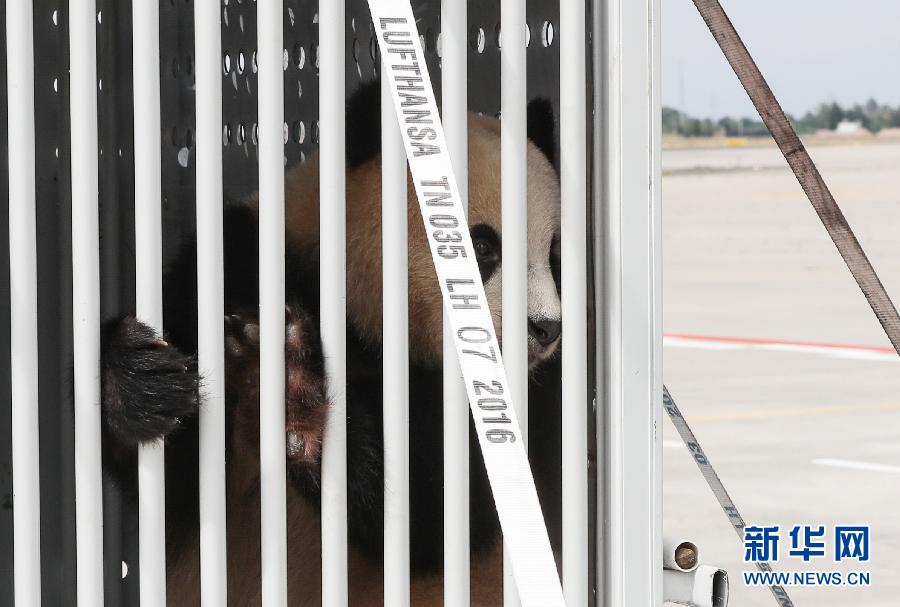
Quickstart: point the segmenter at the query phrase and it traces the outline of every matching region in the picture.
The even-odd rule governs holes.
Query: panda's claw
[[[243,337],[246,343],[258,347],[260,339],[260,328],[258,322],[248,322],[243,325]]]
[[[131,316],[104,323],[102,331],[102,411],[105,428],[121,444],[128,446],[162,439],[181,426],[183,419],[196,415],[198,410],[200,379],[194,359],[184,354],[157,335],[152,328]]]
[[[327,404],[321,347],[315,324],[301,307],[288,304],[285,308],[285,383],[286,453],[290,462],[305,465],[318,462]],[[237,426],[239,434],[255,447],[258,442],[259,370],[259,323],[257,319],[239,315],[232,315],[226,318],[226,366],[230,392],[235,399]]]

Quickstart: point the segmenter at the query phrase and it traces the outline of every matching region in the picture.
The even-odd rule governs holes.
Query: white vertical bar
[[[526,4],[524,0],[502,0],[501,5],[501,29],[502,37],[501,60],[501,192],[502,218],[502,353],[511,392],[523,437],[527,441],[528,401],[528,331],[527,154],[527,83],[525,30],[526,24]],[[520,604],[509,553],[504,549],[504,606],[513,607]]]
[[[598,341],[605,342],[606,368],[597,370],[607,377],[605,429],[608,527],[604,568],[606,606],[662,604],[661,471],[661,437],[659,433],[662,399],[660,209],[659,58],[659,0],[635,3],[624,0],[605,0],[605,41],[604,74],[608,89],[604,121],[607,182],[595,224],[605,243],[605,281],[598,291],[605,299],[606,323],[598,323]]]
[[[410,603],[409,422],[408,283],[408,253],[407,178],[405,150],[394,112],[394,105],[386,75],[381,81],[382,133],[382,191],[383,353],[384,521],[384,604],[399,607],[408,607]],[[389,69],[383,62],[382,71]]]
[[[96,0],[69,0],[71,149],[72,229],[73,307],[76,516],[77,558],[77,603],[83,607],[103,604],[102,482],[101,478],[99,294],[98,158],[98,140],[96,44]]]
[[[590,67],[593,83],[593,115],[591,167],[593,185],[591,192],[594,256],[592,263],[594,285],[595,343],[595,433],[597,462],[596,497],[594,518],[596,532],[595,589],[595,606],[600,607],[612,607],[617,604],[606,601],[610,596],[606,565],[609,553],[608,512],[609,482],[607,460],[607,422],[606,415],[611,376],[608,363],[608,349],[610,342],[611,311],[608,302],[615,296],[606,280],[610,235],[605,232],[607,224],[606,204],[610,181],[608,174],[613,169],[606,143],[607,137],[611,137],[610,125],[606,119],[609,105],[608,98],[614,89],[607,76],[606,64],[607,52],[607,12],[605,0],[596,0],[592,7],[592,38],[593,42]]]
[[[195,0],[196,150],[197,276],[198,298],[198,368],[204,381],[204,400],[199,419],[200,533],[201,605],[205,607],[220,607],[227,604],[227,586],[225,481],[224,322],[223,229],[222,108],[222,62],[220,8],[220,0]]]
[[[285,314],[284,139],[283,5],[281,0],[259,0],[257,7],[258,33],[259,171],[259,293],[260,335],[260,436],[262,604],[266,607],[286,607],[287,599],[285,384]]]
[[[331,398],[331,406],[325,430],[322,460],[322,604],[331,607],[341,607],[348,603],[346,409],[346,270],[345,87],[345,0],[327,0],[320,3],[320,244],[320,269],[321,333],[325,362],[326,378]]]
[[[18,607],[38,607],[41,603],[40,538],[40,481],[39,458],[37,296],[35,147],[33,4],[31,0],[20,0],[6,4],[6,35],[8,119],[8,149],[15,151],[8,156],[9,200],[9,247],[10,271],[12,420],[11,425],[13,478],[14,585],[15,603]]]
[[[622,484],[624,471],[621,458],[621,427],[622,405],[622,356],[621,211],[621,174],[622,158],[619,148],[622,137],[621,111],[622,93],[622,75],[619,63],[621,38],[621,0],[602,0],[602,6],[597,12],[603,14],[595,40],[606,42],[596,45],[595,61],[602,61],[603,65],[597,72],[606,88],[602,114],[598,113],[600,140],[596,144],[603,163],[596,173],[599,178],[594,207],[596,250],[601,257],[596,267],[598,311],[603,310],[602,322],[597,322],[597,349],[603,351],[604,358],[598,357],[598,378],[604,377],[603,393],[598,390],[598,451],[602,445],[604,458],[597,471],[604,482],[598,482],[598,510],[605,509],[605,519],[598,514],[597,524],[604,538],[598,560],[598,578],[604,581],[600,605],[604,607],[617,607],[624,602],[624,574],[620,560],[623,550],[622,522],[623,518]]]
[[[568,607],[579,607],[588,605],[588,535],[587,458],[587,366],[586,203],[587,185],[585,4],[582,0],[563,0],[560,5],[560,79],[561,95],[560,122],[561,174],[561,299],[564,336],[562,340],[562,425],[563,443],[562,458],[563,572],[562,576],[565,600]]]
[[[161,335],[163,330],[161,194],[161,110],[160,87],[159,8],[157,1],[137,0],[132,2],[133,23],[134,111],[135,208],[136,315]],[[166,603],[164,445],[160,443],[140,445],[138,456],[140,600],[143,607],[161,607]]]
[[[469,420],[468,401],[456,352],[449,320],[445,311],[444,315],[443,366],[444,519],[444,607],[468,607],[470,600],[469,482]],[[442,45],[442,118],[448,147],[464,208],[468,205],[467,41],[468,31],[466,1],[441,1]]]

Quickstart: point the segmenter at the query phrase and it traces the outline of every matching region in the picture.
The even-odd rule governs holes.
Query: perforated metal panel
[[[69,158],[80,150],[69,150],[67,4],[64,0],[35,0],[38,237],[41,466],[42,595],[44,605],[71,605],[75,590],[74,480],[71,380],[72,353],[70,194]],[[130,2],[119,0],[98,0],[98,63],[100,124],[101,312],[104,319],[134,311],[133,120],[132,87]],[[163,143],[164,257],[169,261],[195,229],[194,188],[195,118],[194,80],[192,0],[160,0]],[[226,198],[241,199],[257,189],[256,0],[222,0],[223,149]],[[303,162],[318,146],[318,42],[317,3],[300,0],[285,0],[285,162],[288,167]],[[499,110],[499,1],[469,0],[469,109],[495,116]],[[107,604],[137,605],[138,574],[135,507],[121,504],[114,486],[106,486],[104,508]],[[0,230],[0,455],[0,546],[12,545],[10,442],[9,291],[7,230]],[[558,116],[559,96],[558,1],[528,1],[529,48],[528,57],[528,97],[549,99]],[[365,0],[347,0],[347,93],[377,76],[376,44]],[[534,384],[531,399],[531,442],[559,442],[559,382],[545,381]],[[440,4],[432,0],[413,1],[435,86],[440,96]],[[537,461],[539,488],[554,544],[559,546],[559,452]],[[0,605],[12,604],[12,550],[0,551]],[[0,174],[7,183],[6,96],[0,97],[0,122],[2,130]],[[545,376],[558,378],[558,357]],[[0,78],[5,86],[7,69],[1,65]],[[8,205],[7,188],[0,193]]]

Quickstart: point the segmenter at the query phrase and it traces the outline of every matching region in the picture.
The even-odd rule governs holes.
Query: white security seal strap
[[[408,0],[368,0],[384,65],[382,77],[389,82],[426,233],[448,316],[453,330],[455,345],[506,545],[511,556],[514,574],[522,604],[526,607],[551,607],[564,605],[563,595],[510,391],[460,197],[414,17]]]
[[[744,534],[745,522],[736,505],[729,494],[715,469],[706,455],[699,442],[671,396],[666,386],[663,387],[663,405],[669,417],[682,439],[686,447],[697,464],[703,476],[740,540],[744,542]],[[771,585],[770,589],[775,599],[780,607],[795,607],[782,585]],[[771,565],[767,562],[757,562],[756,567],[763,572],[772,572]]]

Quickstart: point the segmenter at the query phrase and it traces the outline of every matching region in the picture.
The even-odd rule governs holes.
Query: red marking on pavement
[[[696,335],[673,333],[665,333],[663,337],[692,341],[754,346],[786,346],[829,349],[838,350],[852,350],[877,353],[895,353],[894,349],[889,346],[877,346],[850,344],[842,344],[796,341],[772,339]]]

